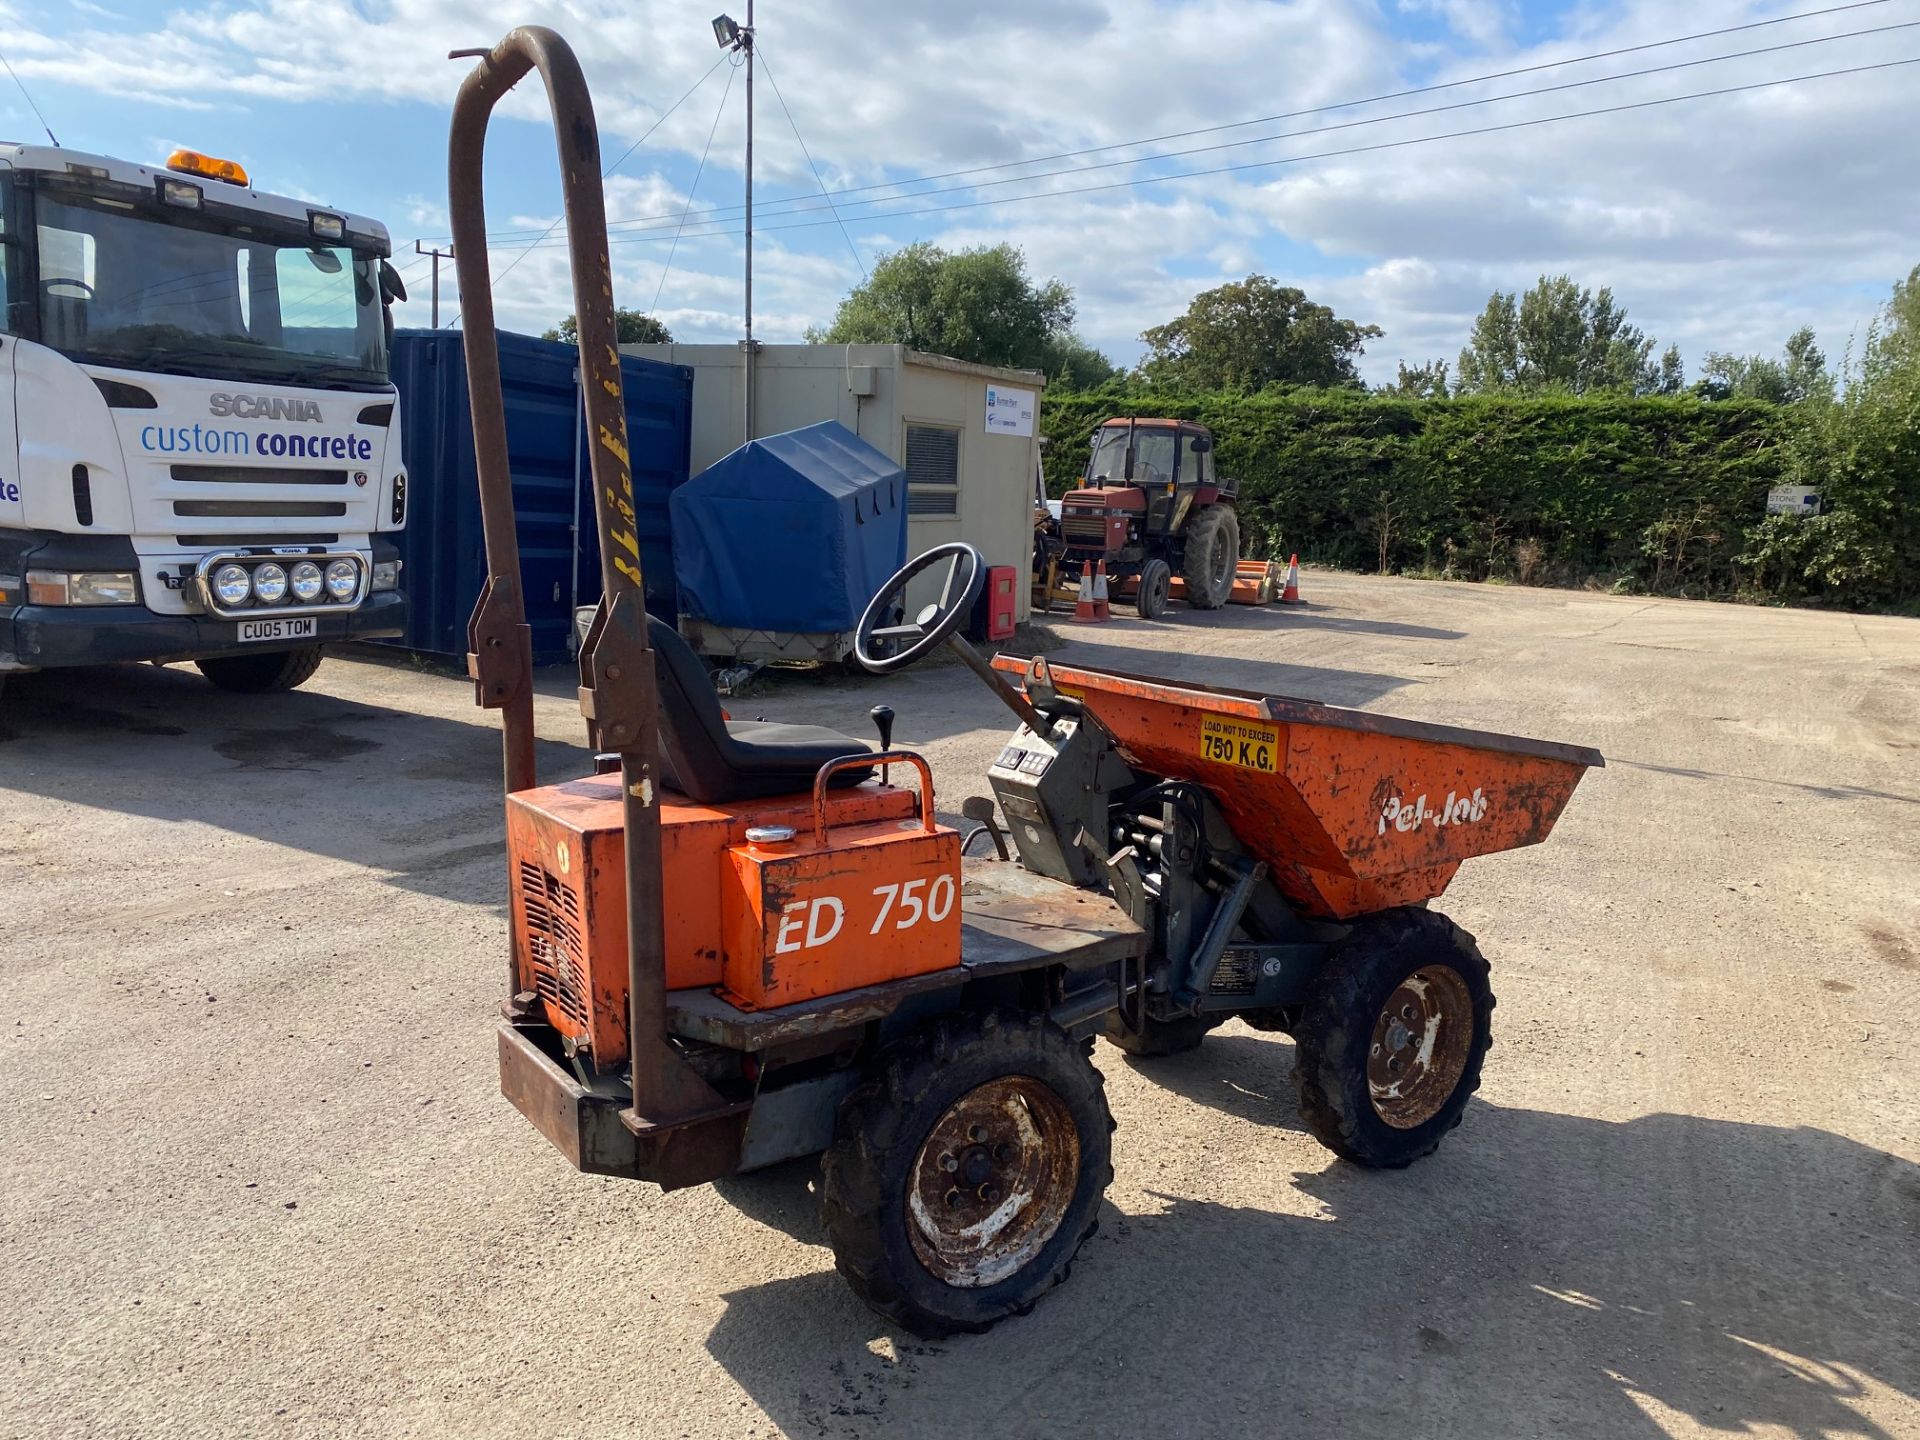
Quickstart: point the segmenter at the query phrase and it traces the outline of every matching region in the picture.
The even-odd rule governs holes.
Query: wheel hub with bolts
[[[1414,1129],[1440,1112],[1464,1074],[1473,1039],[1473,1005],[1465,980],[1449,966],[1435,965],[1419,969],[1402,980],[1385,1003],[1374,1026],[1367,1062],[1368,1091],[1374,1110],[1385,1123],[1399,1129]]]
[[[918,1259],[939,1281],[960,1288],[984,1288],[1012,1275],[1033,1258],[1058,1229],[1073,1199],[1079,1165],[1079,1139],[1070,1110],[1051,1088],[1033,1076],[1009,1075],[983,1085],[961,1097],[941,1116],[921,1145],[906,1198],[909,1240]]]

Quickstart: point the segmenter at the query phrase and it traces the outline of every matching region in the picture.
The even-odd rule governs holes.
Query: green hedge
[[[1298,554],[1321,565],[1471,579],[1508,578],[1537,583],[1580,584],[1595,580],[1616,588],[1705,596],[1755,589],[1756,569],[1743,559],[1750,533],[1762,527],[1766,491],[1781,481],[1798,418],[1791,411],[1758,402],[1703,402],[1692,398],[1480,397],[1428,400],[1340,391],[1217,393],[1181,397],[1111,388],[1048,394],[1042,407],[1050,494],[1072,487],[1085,463],[1087,437],[1103,418],[1131,413],[1196,419],[1213,430],[1220,473],[1239,477],[1244,548],[1256,557]]]

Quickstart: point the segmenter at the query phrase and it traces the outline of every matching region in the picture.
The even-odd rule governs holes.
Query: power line
[[[1920,21],[1909,21],[1826,37],[1819,37],[1718,56],[1700,58],[1611,75],[1577,80],[1496,96],[1483,97],[1294,131],[1167,152],[1153,156],[1114,160],[919,192],[914,195],[851,202],[858,207],[997,188],[1005,185],[1085,174],[1158,160],[1178,158],[1282,140],[1365,127],[1638,78],[1891,31],[1920,28]],[[816,212],[821,206],[800,206],[779,213],[787,215]]]
[[[25,85],[4,55],[0,52],[0,65],[4,65],[9,75],[14,81],[29,104],[48,136],[51,145],[59,149],[59,143],[40,109]]]
[[[1177,172],[1020,195],[851,216],[854,222],[892,219],[1126,189],[1162,183],[1279,167],[1307,162],[1514,131],[1575,120],[1654,108],[1690,101],[1873,72],[1920,64],[1920,56],[1762,81],[1456,131],[1372,143],[1267,160]],[[815,228],[836,222],[827,219],[764,227],[769,231]],[[617,238],[609,243],[657,243],[663,236],[636,235]]]
[[[968,175],[979,174],[1153,144],[1326,113],[1447,90],[1530,73],[1688,43],[1708,38],[1886,4],[1889,0],[1853,0],[1853,2],[1656,41],[1552,61],[1446,82],[1240,121],[1170,133],[1158,136],[1042,156],[843,189],[832,193],[828,199],[886,189],[895,189]],[[618,218],[609,222],[609,228],[638,227],[664,228],[654,222],[672,222],[678,217],[670,213]],[[787,206],[817,211],[820,206],[802,204],[817,197],[807,195],[764,202],[760,209]],[[863,205],[918,198],[931,193],[953,193],[958,190],[986,188],[982,186],[954,187],[950,190],[883,197],[879,200],[851,202]],[[698,224],[739,214],[742,206],[708,207]],[[1629,72],[1579,83],[1600,83],[1654,73],[1657,69],[1678,67],[1657,67],[1649,70]],[[1507,96],[1485,97],[1482,104],[1543,93],[1559,87],[1547,87],[1541,90],[1514,92]],[[1801,46],[1879,32],[1867,30],[1845,35],[1813,38],[1795,43]],[[1694,65],[1768,52],[1762,49],[1685,63]],[[1135,157],[1136,162],[1175,157],[1180,154],[1201,153],[1196,150]],[[1414,111],[1376,118],[1372,123],[1432,112]],[[497,232],[493,238],[502,239],[534,233],[524,230]],[[1255,144],[1267,139],[1290,138],[1286,136],[1269,136],[1236,144]],[[1029,175],[1014,178],[1023,179],[1048,178],[1042,175]],[[538,237],[544,240],[551,231],[550,227]],[[1293,134],[1318,133],[1318,129]],[[1110,164],[1104,167],[1077,167],[1073,168],[1112,168]],[[794,212],[775,209],[776,214]]]
[[[1849,3],[1650,42],[1461,79],[1251,119],[1169,133],[1153,137],[987,165],[842,190],[839,195],[925,183],[1025,165],[1043,163],[1259,125],[1416,96],[1571,65],[1687,43],[1748,30],[1884,4],[1890,0],[1855,0]]]
[[[786,117],[823,197],[838,221],[839,215],[833,196],[824,183],[780,89],[767,64],[764,51],[756,47],[756,53]],[[867,269],[843,222],[839,228],[864,278],[868,278]]]
[[[683,212],[680,229],[684,230],[686,213],[690,213],[694,196],[730,93],[734,72],[730,72],[721,100],[718,106],[689,191],[687,210]],[[673,242],[660,276],[653,302],[649,309],[649,315],[656,315],[658,304],[678,246],[680,235],[677,230]]]
[[[728,57],[723,54],[675,103],[659,116],[647,130],[627,148],[616,161],[603,172],[601,178],[603,182],[615,172],[621,164],[703,85]],[[558,229],[564,218],[564,211],[531,243],[510,261],[491,282],[496,285],[538,245]],[[457,325],[462,315],[456,314],[449,325]],[[489,245],[489,252],[496,247]]]

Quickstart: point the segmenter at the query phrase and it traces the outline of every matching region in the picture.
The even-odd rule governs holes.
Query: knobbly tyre
[[[240,693],[290,689],[314,673],[325,641],[398,636],[406,623],[395,543],[407,507],[396,393],[387,373],[391,301],[405,297],[379,222],[256,189],[238,164],[183,149],[158,168],[51,146],[0,145],[0,212],[6,243],[7,322],[0,332],[0,684],[12,672],[111,662],[194,660],[212,683]]]
[[[508,994],[497,1036],[503,1093],[579,1170],[681,1187],[819,1152],[826,1226],[839,1270],[874,1310],[923,1336],[978,1330],[1025,1310],[1069,1272],[1110,1180],[1110,1116],[1091,1053],[1098,1034],[1141,1058],[1190,1048],[1229,1015],[1294,1036],[1300,1104],[1310,1131],[1343,1158],[1395,1167],[1433,1150],[1477,1087],[1494,1000],[1474,938],[1426,906],[1466,858],[1543,840],[1596,752],[1236,691],[1000,656],[989,664],[960,635],[986,571],[970,545],[943,545],[912,561],[876,594],[855,631],[860,663],[885,675],[948,645],[1020,720],[986,777],[993,794],[965,801],[996,854],[975,856],[937,819],[928,762],[890,744],[891,712],[880,706],[881,750],[829,729],[727,719],[698,660],[669,626],[646,617],[631,515],[597,137],[578,63],[552,31],[524,28],[480,56],[455,105],[450,146],[451,210],[467,316],[475,436],[490,576],[469,630],[478,703],[503,711],[511,913]],[[524,620],[485,255],[480,161],[491,106],[536,67],[552,102],[560,146],[606,590],[581,655],[581,707],[599,756],[594,775],[541,786],[534,777],[530,645]],[[916,580],[940,596],[903,624],[892,620]]]

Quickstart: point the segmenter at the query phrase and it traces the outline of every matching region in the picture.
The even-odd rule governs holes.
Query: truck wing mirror
[[[1197,454],[1204,454],[1210,452],[1213,447],[1211,439],[1205,436],[1192,436],[1189,442],[1190,452]]]
[[[379,265],[380,282],[383,294],[388,304],[396,300],[404,302],[407,298],[407,292],[401,277],[389,261],[382,259]]]

